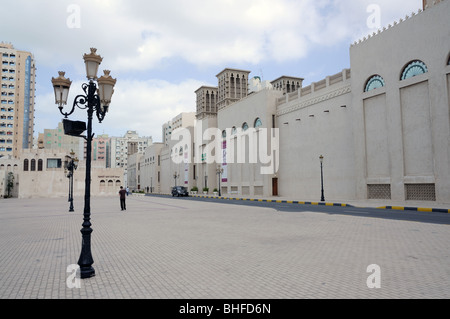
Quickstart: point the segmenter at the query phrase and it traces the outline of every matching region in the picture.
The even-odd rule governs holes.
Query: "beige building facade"
[[[133,168],[135,177],[130,177],[136,179],[140,183],[130,180],[130,190],[135,190],[144,191],[148,193],[161,193],[168,194],[176,183],[180,185],[188,187],[192,186],[195,178],[195,166],[192,159],[192,144],[188,143],[184,144],[180,147],[174,147],[179,143],[179,139],[173,139],[171,134],[187,129],[193,137],[193,130],[196,112],[180,113],[168,122],[163,124],[162,129],[169,131],[170,138],[166,139],[163,134],[163,142],[159,143],[154,143],[147,148],[142,156],[129,157],[129,161],[128,165]]]
[[[0,92],[0,157],[9,156],[17,158],[22,150],[33,147],[34,120],[35,102],[35,78],[36,70],[34,58],[32,53],[14,49],[12,44],[0,43],[0,61],[1,69]]]
[[[79,158],[84,158],[84,139],[79,137],[65,135],[64,130],[63,124],[61,121],[56,129],[44,129],[44,133],[39,133],[38,140],[38,148],[43,149],[62,149],[70,152],[72,149],[75,153],[75,156]]]
[[[249,71],[227,68],[217,75],[218,87],[203,86],[196,91],[197,101],[196,121],[192,130],[192,170],[186,184],[190,188],[197,186],[201,194],[203,187],[208,187],[210,195],[213,188],[220,188],[222,195],[277,196],[308,200],[321,199],[321,165],[319,157],[323,156],[324,191],[326,200],[379,199],[401,201],[426,201],[450,204],[450,19],[450,1],[427,2],[422,9],[350,46],[350,68],[304,87],[302,77],[283,76],[267,84],[258,84],[258,78],[249,79]],[[180,143],[172,139],[171,150],[166,147],[160,148],[159,191],[164,194],[174,184],[174,152],[179,150]],[[273,161],[253,163],[249,158],[253,151],[264,145]],[[206,132],[214,129],[221,132],[219,145],[211,154],[209,146],[212,140]],[[240,153],[246,160],[242,163],[226,156],[231,153],[235,156]],[[219,154],[215,161],[208,160],[215,155]],[[218,169],[222,172],[219,180]]]
[[[4,158],[0,159],[0,196],[4,198],[8,191],[6,186],[8,173],[11,172],[14,174],[14,185],[11,196],[21,198],[45,198],[68,197],[69,191],[69,180],[67,172],[64,168],[64,163],[66,155],[70,155],[64,150],[32,149],[22,150],[20,157],[15,159],[8,159]],[[121,187],[124,183],[123,177],[124,173],[122,168],[106,168],[97,166],[93,163],[91,171],[91,196],[109,196],[116,195]],[[73,192],[74,196],[84,196],[85,188],[85,182],[86,162],[82,159],[74,173],[73,188]]]
[[[450,153],[449,102],[450,68],[449,64],[450,44],[450,1],[428,1],[426,10],[409,16],[395,25],[353,45],[350,50],[352,69],[352,106],[355,147],[356,197],[361,198],[383,197],[398,200],[413,200],[450,201]],[[367,63],[367,54],[373,54],[377,59],[375,63]]]

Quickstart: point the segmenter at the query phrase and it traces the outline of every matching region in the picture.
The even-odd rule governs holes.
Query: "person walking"
[[[119,193],[120,199],[121,211],[126,210],[126,191],[121,185]]]

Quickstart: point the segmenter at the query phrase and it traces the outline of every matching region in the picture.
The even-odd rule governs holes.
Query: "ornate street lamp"
[[[65,72],[59,72],[59,78],[51,78],[55,93],[55,101],[61,113],[65,118],[65,124],[67,124],[67,131],[65,126],[65,134],[83,137],[87,142],[86,171],[85,186],[84,209],[84,217],[81,231],[82,235],[82,248],[78,264],[80,267],[80,277],[84,279],[95,276],[95,271],[92,265],[94,263],[91,252],[91,235],[92,231],[90,219],[91,159],[92,161],[92,142],[93,138],[92,129],[92,122],[94,111],[100,123],[103,121],[108,110],[116,81],[109,76],[110,71],[104,71],[104,76],[97,78],[98,68],[102,61],[102,57],[96,54],[97,49],[91,48],[90,54],[85,54],[83,58],[85,62],[87,78],[89,82],[82,85],[84,94],[76,96],[72,108],[69,112],[63,112],[63,108],[67,103],[68,93],[72,82],[64,77]],[[86,136],[80,136],[85,129],[85,122],[73,122],[66,119],[74,112],[76,107],[87,110],[88,119]]]
[[[72,151],[70,154],[72,156],[66,156],[66,157],[64,165],[65,170],[69,179],[69,197],[68,201],[70,202],[69,212],[74,212],[73,199],[73,181],[74,171],[77,169],[79,160],[73,156],[75,156],[75,154],[72,149]]]
[[[218,179],[219,193],[219,197],[221,197],[221,176],[223,173],[223,169],[220,164],[219,166],[218,164],[216,171],[219,181]]]
[[[324,194],[323,177],[323,162],[324,158],[322,155],[318,158],[320,159],[321,171],[321,202],[324,202],[325,200]]]

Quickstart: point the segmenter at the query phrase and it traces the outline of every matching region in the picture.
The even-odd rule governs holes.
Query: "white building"
[[[444,203],[450,203],[450,18],[450,1],[424,2],[424,8],[350,46],[350,68],[303,88],[303,78],[284,76],[263,85],[255,78],[249,79],[250,71],[227,68],[217,75],[218,87],[201,86],[196,92],[197,98],[196,122],[192,130],[193,138],[186,146],[192,150],[192,165],[175,164],[171,154],[185,156],[176,140],[163,140],[164,146],[153,150],[143,158],[145,164],[155,163],[158,157],[158,169],[151,168],[151,183],[157,179],[159,192],[167,193],[174,184],[174,170],[183,177],[183,169],[188,172],[183,182],[189,187],[210,188],[209,193],[220,184],[216,169],[223,169],[220,181],[222,195],[235,194],[254,196],[276,195],[304,200],[321,199],[321,164],[318,157],[323,156],[324,189],[326,200],[380,199],[401,201],[422,200]],[[251,153],[261,145],[266,147],[273,159],[269,166],[261,161],[254,163],[250,160]],[[219,145],[211,153],[209,145],[213,139],[207,133],[211,129],[219,130]],[[234,158],[224,160],[229,153],[245,155],[245,160],[242,164]],[[238,142],[241,131],[246,144]],[[275,169],[262,172],[267,167]]]
[[[128,182],[127,172],[128,174],[128,157],[136,153],[143,154],[145,150],[148,146],[153,144],[152,137],[140,137],[136,131],[129,130],[123,137],[111,137],[111,167],[114,168],[120,167],[124,169],[124,180]]]
[[[130,172],[138,182],[129,181],[131,190],[143,190],[149,193],[162,193],[169,194],[176,181],[180,185],[188,186],[193,184],[192,180],[194,177],[194,167],[192,163],[188,165],[184,165],[184,156],[190,156],[191,152],[188,152],[190,145],[185,145],[181,148],[174,148],[178,141],[171,138],[173,132],[182,129],[187,129],[192,132],[195,121],[195,112],[187,112],[178,115],[162,126],[163,132],[163,142],[150,145],[141,156],[129,157],[129,167],[132,167],[133,172]],[[181,164],[172,160],[172,156],[176,157],[182,156]],[[164,132],[170,137],[166,138]],[[192,162],[191,158],[188,162]]]

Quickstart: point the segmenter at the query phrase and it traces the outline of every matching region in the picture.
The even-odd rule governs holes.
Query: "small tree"
[[[7,176],[7,190],[8,194],[7,197],[11,197],[11,191],[14,187],[14,174],[11,172],[9,172]]]

